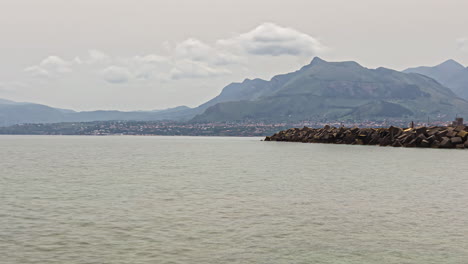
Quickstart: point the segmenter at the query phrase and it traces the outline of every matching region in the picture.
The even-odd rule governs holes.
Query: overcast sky
[[[111,109],[126,110],[141,110],[160,109],[181,105],[196,106],[217,95],[226,84],[249,78],[270,78],[276,74],[293,71],[310,62],[314,56],[333,61],[354,60],[369,68],[382,66],[399,70],[414,66],[426,65],[432,66],[451,58],[468,66],[468,0],[391,0],[387,1],[369,0],[330,0],[324,1],[302,0],[166,0],[0,0],[0,98],[41,103],[57,107],[79,110]]]

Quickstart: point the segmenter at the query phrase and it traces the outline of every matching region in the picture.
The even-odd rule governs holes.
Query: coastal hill
[[[16,102],[8,100],[0,99],[0,126],[6,126],[21,123],[45,123],[60,122],[65,119],[65,115],[69,113],[73,113],[74,111],[55,108],[50,107],[45,105],[30,103]]]
[[[72,110],[66,109],[55,108],[40,104],[21,102],[16,102],[4,99],[0,99],[0,126],[8,126],[16,124],[29,123],[48,123],[71,122],[85,122],[96,121],[119,120],[137,120],[148,121],[178,119],[185,118],[186,112],[184,111],[190,108],[184,106],[172,108],[164,110],[148,111],[135,111],[131,112],[115,111],[107,111],[103,110],[95,111],[89,111],[77,112]],[[193,118],[192,114],[186,118]]]
[[[434,79],[441,83],[443,85],[453,90],[455,94],[467,100],[468,100],[468,68],[455,61],[451,59],[432,67],[426,67],[426,66],[411,68],[404,70],[405,73],[417,73],[425,75]]]
[[[292,73],[275,76],[269,81],[254,79],[227,86],[217,98],[233,98],[228,102],[218,103],[208,108],[192,120],[201,122],[216,121],[259,120],[270,121],[313,120],[379,119],[394,118],[418,118],[451,119],[457,114],[468,114],[468,102],[458,97],[450,90],[431,78],[416,73],[404,73],[385,68],[369,69],[351,61],[343,62],[328,62],[316,57],[311,63]]]

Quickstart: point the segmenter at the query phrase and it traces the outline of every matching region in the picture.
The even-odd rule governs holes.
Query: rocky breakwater
[[[322,128],[316,129],[306,127],[302,128],[293,128],[281,131],[271,136],[267,136],[264,141],[284,141],[293,142],[316,143],[348,144],[359,145],[377,145],[382,146],[405,147],[438,148],[456,148],[461,149],[468,148],[468,127],[463,126],[449,127],[427,127],[405,128],[394,127],[384,128],[360,128],[330,127],[328,125]]]

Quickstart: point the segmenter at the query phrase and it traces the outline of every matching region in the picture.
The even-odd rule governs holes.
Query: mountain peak
[[[326,61],[318,57],[314,57],[310,64],[303,67],[303,68],[312,66],[323,65],[341,66],[348,67],[354,67],[359,66],[357,67],[362,67],[360,64],[354,61],[346,61],[332,62]]]
[[[314,57],[310,64],[311,65],[316,65],[322,63],[326,63],[326,61],[317,56],[315,57]]]
[[[450,59],[436,66],[437,67],[441,67],[455,69],[453,70],[460,69],[464,69],[465,67],[463,65],[452,59]]]

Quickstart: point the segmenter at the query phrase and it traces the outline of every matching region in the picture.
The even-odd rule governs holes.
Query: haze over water
[[[150,137],[92,137],[0,136],[0,263],[8,264],[49,263],[209,263],[370,263],[467,264],[468,258],[468,150],[417,149],[364,146],[261,142],[256,138]]]

